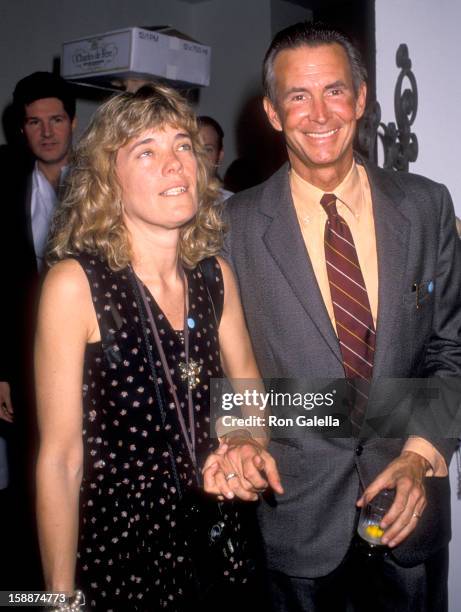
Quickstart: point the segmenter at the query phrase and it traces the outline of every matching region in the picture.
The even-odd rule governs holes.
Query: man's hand
[[[280,481],[280,477],[274,460],[261,444],[252,438],[233,436],[220,444],[219,448],[207,458],[203,470],[205,492],[218,495],[220,499],[224,497],[231,499],[236,496],[243,500],[250,501],[256,501],[260,492],[264,491],[269,485],[276,493],[283,494],[283,488]]]
[[[11,400],[10,389],[9,383],[4,381],[0,381],[0,418],[6,421],[11,423],[13,420],[13,408]]]
[[[398,458],[391,462],[385,470],[367,487],[362,496],[357,502],[357,506],[362,507],[375,497],[377,493],[384,489],[396,489],[394,502],[388,512],[384,517],[380,525],[386,531],[382,538],[381,542],[392,548],[401,543],[415,528],[426,506],[426,496],[423,484],[423,479],[430,466],[426,459],[420,455],[411,451],[404,451]]]

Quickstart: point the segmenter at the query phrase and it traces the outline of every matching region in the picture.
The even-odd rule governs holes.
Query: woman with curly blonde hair
[[[193,551],[183,521],[181,500],[198,485],[200,469],[212,448],[208,399],[210,377],[257,378],[258,374],[230,267],[215,255],[221,247],[223,228],[214,201],[218,185],[208,182],[206,164],[193,113],[179,94],[164,86],[146,86],[137,92],[117,95],[100,107],[77,147],[67,194],[55,222],[49,257],[52,266],[46,278],[41,299],[36,346],[36,373],[41,443],[37,470],[39,535],[47,590],[65,592],[81,603],[80,590],[74,598],[76,586],[83,591],[88,606],[97,610],[186,610],[197,604]],[[224,494],[233,497],[230,481]]]
[[[220,211],[214,206],[219,190],[219,184],[207,177],[208,158],[201,144],[196,120],[185,99],[173,90],[157,85],[154,89],[146,85],[134,95],[129,93],[118,95],[107,102],[96,114],[89,128],[76,148],[67,195],[54,220],[54,229],[49,256],[51,262],[83,252],[103,255],[112,270],[120,270],[131,261],[131,253],[127,227],[124,222],[121,188],[116,169],[117,151],[128,142],[143,131],[168,124],[181,126],[191,139],[197,166],[197,196],[200,204],[196,215],[179,229],[179,256],[185,267],[194,267],[201,259],[219,252],[222,242],[222,223],[219,215]]]

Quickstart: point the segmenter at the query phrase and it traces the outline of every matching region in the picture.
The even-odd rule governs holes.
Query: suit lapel
[[[32,206],[32,173],[33,172],[29,173],[25,182],[24,197],[25,226],[27,233],[27,238],[33,252],[35,253],[33,239],[31,210]]]
[[[35,250],[33,234],[32,219],[32,202],[33,180],[32,171],[26,177],[23,195],[24,225],[29,254],[28,257],[30,267],[34,274],[39,274],[39,272]]]
[[[263,196],[260,212],[271,219],[263,236],[263,241],[269,253],[274,260],[291,287],[292,291],[340,363],[342,362],[338,341],[330,320],[305,246],[292,199],[289,183],[288,164],[285,164],[267,185]],[[282,303],[285,298],[281,297]]]
[[[411,287],[404,287],[404,283],[410,232],[410,222],[399,210],[401,202],[405,195],[388,174],[377,168],[365,164],[371,188],[377,247],[379,287],[378,294],[377,337],[374,367],[374,377],[381,376],[384,359],[390,348],[391,341],[394,337],[393,328],[400,311],[402,296]],[[289,185],[288,164],[285,164],[267,185],[260,208],[261,213],[271,218],[263,237],[265,246],[287,280],[293,292],[335,356],[342,363],[337,337],[329,319],[305,245],[296,215]]]
[[[402,302],[402,296],[408,288],[404,287],[404,282],[408,251],[410,228],[410,224],[408,220],[399,210],[404,193],[389,176],[378,169],[365,164],[371,189],[373,205],[378,263],[378,278],[379,282],[378,299],[377,334],[374,365],[374,377],[385,375],[381,370],[386,356],[391,348],[391,341],[396,338],[393,329],[396,319],[399,315]]]

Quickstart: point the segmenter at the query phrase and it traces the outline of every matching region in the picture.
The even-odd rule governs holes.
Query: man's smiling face
[[[266,97],[264,102],[266,112],[273,127],[284,133],[291,165],[298,174],[313,184],[317,183],[316,177],[318,173],[331,173],[337,177],[338,183],[346,175],[352,163],[353,155],[353,144],[357,120],[363,115],[366,97],[366,87],[363,82],[355,94],[349,61],[345,51],[338,43],[310,47],[306,45],[293,49],[282,50],[275,58],[273,69],[276,101],[272,102]]]

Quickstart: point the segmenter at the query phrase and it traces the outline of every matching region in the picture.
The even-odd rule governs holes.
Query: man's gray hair
[[[344,50],[348,58],[351,70],[355,95],[357,95],[361,84],[366,81],[367,73],[360,53],[356,46],[344,35],[338,31],[307,22],[299,22],[277,33],[272,42],[265,56],[263,64],[263,85],[265,94],[274,104],[276,100],[274,66],[275,58],[283,50],[295,49],[303,46],[316,47],[323,45],[339,44]]]

